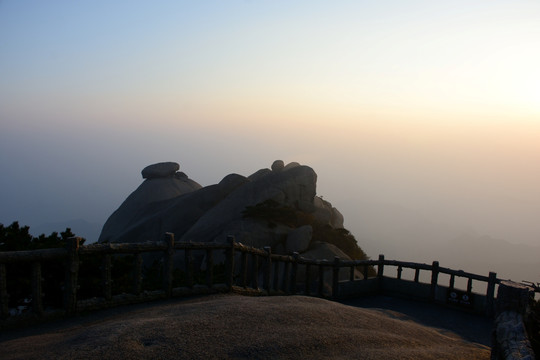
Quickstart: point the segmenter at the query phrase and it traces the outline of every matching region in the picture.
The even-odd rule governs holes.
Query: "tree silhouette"
[[[53,232],[49,235],[42,234],[36,237],[32,236],[29,231],[29,226],[20,226],[18,221],[15,221],[7,227],[0,223],[0,251],[18,251],[65,247],[68,238],[74,236],[70,228],[66,228],[62,233]],[[31,263],[15,263],[6,265],[7,279],[7,289],[9,296],[9,307],[13,308],[27,304],[31,297]],[[57,307],[62,305],[62,293],[61,289],[63,284],[65,273],[65,267],[63,263],[58,261],[44,261],[42,264],[42,274],[43,280],[42,287],[44,296],[43,301],[45,306],[49,305]],[[80,243],[84,243],[84,238]]]

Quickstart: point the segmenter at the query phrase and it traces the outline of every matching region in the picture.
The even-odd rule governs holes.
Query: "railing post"
[[[530,309],[530,302],[533,289],[525,284],[521,284],[510,281],[501,281],[498,288],[495,314],[495,318],[492,335],[492,347],[491,359],[534,359],[535,357],[524,322]]]
[[[317,295],[321,297],[323,296],[324,284],[324,267],[321,262],[322,261],[318,261],[318,285],[318,291]]]
[[[142,288],[142,269],[143,259],[141,253],[136,253],[135,252],[134,257],[133,282],[133,293],[136,295],[140,295]]]
[[[298,267],[299,253],[297,252],[293,252],[293,260],[291,274],[291,284],[290,282],[291,288],[291,294],[296,294],[297,290],[297,273]]]
[[[9,297],[7,291],[7,290],[6,268],[4,263],[0,264],[0,318],[4,319],[8,317],[9,316],[9,312],[8,301]]]
[[[333,267],[332,288],[332,298],[336,300],[339,296],[339,281],[340,259],[338,256],[335,256],[334,261]]]
[[[364,265],[363,270],[363,279],[366,280],[368,279],[369,275],[369,267],[368,265]]]
[[[257,290],[259,289],[259,259],[257,254],[251,253],[252,263],[251,276],[252,284],[251,282],[252,288],[253,288]]]
[[[227,236],[227,241],[229,245],[229,247],[227,250],[226,262],[227,266],[226,265],[227,270],[226,277],[226,285],[228,289],[228,291],[232,291],[232,289],[234,278],[234,268],[235,246],[235,240],[234,236]]]
[[[379,257],[378,262],[377,277],[381,280],[384,274],[384,262],[385,258],[383,254],[380,254]]]
[[[291,293],[290,292],[290,261],[286,261],[285,260],[284,265],[282,280],[282,290],[287,294]]]
[[[379,256],[377,268],[377,272],[378,292],[381,293],[383,292],[384,271],[384,262],[385,258],[383,254],[380,254]]]
[[[188,288],[192,288],[194,284],[193,267],[192,251],[190,249],[186,249],[184,250],[185,254],[185,262],[186,280],[186,284]]]
[[[271,280],[271,270],[272,266],[271,255],[271,247],[267,246],[264,249],[266,253],[266,262],[264,272],[264,287],[267,292],[268,295],[270,295],[271,287],[270,278]]]
[[[212,289],[213,283],[213,270],[214,266],[213,255],[213,250],[211,249],[207,249],[206,254],[206,268],[207,274],[206,278],[207,286]]]
[[[438,281],[439,267],[439,263],[438,261],[434,261],[432,265],[432,273],[431,280],[430,297],[433,302],[434,301],[436,297],[436,293]]]
[[[310,278],[311,264],[307,263],[305,265],[305,283],[304,294],[307,296],[311,295],[310,294],[311,289],[310,288]]]
[[[106,254],[103,259],[102,268],[102,281],[104,298],[109,302],[112,298],[112,289],[111,268],[112,266],[111,261],[111,256],[110,254]]]
[[[488,317],[492,317],[494,314],[494,305],[495,287],[497,279],[497,274],[494,272],[490,272],[489,275],[486,298],[487,298],[486,305],[486,313]]]
[[[402,272],[403,270],[402,266],[398,266],[397,273],[397,279],[399,279],[400,280],[402,276]]]
[[[273,287],[274,291],[279,292],[279,287],[280,267],[280,261],[275,261],[277,262],[273,262]]]
[[[355,271],[355,266],[351,266],[349,270],[349,281],[354,281]]]
[[[164,251],[163,258],[163,288],[167,297],[172,297],[173,268],[174,244],[174,234],[167,232],[165,235],[165,241],[167,245],[167,249]]]
[[[42,291],[42,279],[41,262],[34,262],[32,265],[32,300],[33,312],[39,316],[43,315]]]
[[[241,283],[244,288],[247,288],[248,282],[247,278],[248,279],[247,275],[248,271],[248,256],[246,252],[242,251],[241,253],[241,257],[240,262],[241,260],[241,266],[240,273],[242,282]]]
[[[64,289],[64,306],[67,314],[71,314],[75,313],[77,305],[78,272],[79,270],[79,254],[78,254],[80,239],[79,237],[72,237],[67,239],[66,245],[67,253],[67,259],[65,280]]]

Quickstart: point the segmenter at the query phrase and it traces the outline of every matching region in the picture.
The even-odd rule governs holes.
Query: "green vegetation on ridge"
[[[276,227],[279,223],[294,228],[306,225],[310,225],[313,230],[312,243],[320,241],[329,243],[340,249],[352,259],[364,260],[369,258],[365,252],[359,247],[355,238],[349,231],[343,228],[337,229],[316,219],[312,214],[295,209],[294,207],[282,205],[273,200],[267,200],[254,206],[248,206],[243,212],[244,218],[253,218],[267,221],[270,228]]]

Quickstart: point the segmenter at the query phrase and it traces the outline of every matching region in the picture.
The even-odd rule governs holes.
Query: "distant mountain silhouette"
[[[435,260],[439,261],[442,266],[485,275],[492,271],[496,272],[499,278],[517,280],[540,281],[540,246],[520,244],[513,244],[506,240],[479,233],[474,230],[432,220],[429,216],[408,208],[391,204],[373,203],[359,203],[357,216],[363,220],[359,230],[355,229],[359,243],[365,251],[375,257],[378,253],[383,254],[388,258],[410,261],[430,263]]]

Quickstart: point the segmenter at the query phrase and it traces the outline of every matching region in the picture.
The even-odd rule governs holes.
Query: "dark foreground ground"
[[[425,303],[385,296],[374,296],[342,301],[341,303],[351,306],[373,309],[392,317],[399,319],[411,321],[430,327],[438,328],[442,332],[454,333],[471,342],[482,344],[486,346],[491,346],[491,339],[492,321],[485,317],[473,314],[467,313],[457,309],[429,303]]]
[[[489,359],[489,343],[491,323],[485,319],[429,304],[412,302],[384,297],[374,297],[339,303],[302,296],[274,297],[247,297],[236,295],[218,295],[132,306],[97,312],[21,330],[0,333],[0,358],[5,359],[193,359],[329,359]]]

